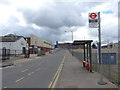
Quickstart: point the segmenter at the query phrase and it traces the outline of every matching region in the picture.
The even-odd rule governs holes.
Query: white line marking
[[[33,74],[35,72],[32,72],[28,74],[29,76]]]
[[[16,83],[24,79],[24,77],[21,78],[17,80],[16,79]]]
[[[24,72],[30,69],[26,69],[20,72]]]

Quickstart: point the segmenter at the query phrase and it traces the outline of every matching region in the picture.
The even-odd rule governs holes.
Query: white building
[[[27,48],[27,43],[25,39],[21,36],[18,36],[11,34],[8,35],[0,37],[0,55],[2,53],[2,49],[5,48],[6,49],[10,49],[10,54],[23,54],[23,53]]]

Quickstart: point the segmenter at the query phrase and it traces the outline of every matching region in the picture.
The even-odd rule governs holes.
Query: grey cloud
[[[50,6],[47,8],[43,8],[42,10],[40,9],[36,11],[28,10],[28,9],[24,11],[23,10],[23,14],[28,23],[34,23],[38,25],[39,26],[54,28],[59,28],[63,26],[69,26],[67,27],[74,26],[81,26],[85,25],[85,21],[81,15],[80,17],[80,13],[82,12],[76,12],[74,8],[69,7],[69,10],[67,6],[67,8],[65,8],[61,5],[62,6],[57,7],[59,6],[53,6],[55,7],[51,6]]]
[[[83,16],[81,16],[81,12],[84,12],[93,7],[99,4],[102,4],[100,3],[69,3],[65,2],[63,3],[59,3],[47,4],[47,5],[40,8],[36,10],[27,8],[26,9],[24,8],[18,9],[21,11],[22,11],[24,17],[28,23],[34,23],[38,25],[39,26],[54,28],[59,28],[65,26],[69,27],[74,26],[84,26],[86,22],[86,19],[83,18]]]
[[[25,36],[29,36],[30,34],[34,34],[44,39],[52,42],[59,41],[71,41],[71,37],[70,36],[65,34],[65,31],[70,31],[70,30],[74,31],[78,30],[76,29],[82,26],[85,26],[87,21],[85,17],[81,16],[82,11],[83,12],[87,12],[89,8],[90,9],[91,9],[97,5],[102,4],[100,3],[72,3],[64,2],[62,3],[54,3],[45,5],[37,9],[34,9],[26,7],[17,8],[17,11],[22,13],[25,20],[26,20],[27,24],[27,26],[21,26],[17,24],[19,21],[19,19],[15,18],[11,18],[11,20],[9,20],[9,26],[3,29],[3,34],[12,33]],[[34,29],[32,26],[32,24],[35,24],[43,28],[39,29]],[[75,28],[72,29],[70,28],[74,26]]]

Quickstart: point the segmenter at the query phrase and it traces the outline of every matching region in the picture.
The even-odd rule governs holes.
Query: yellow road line
[[[16,79],[16,83],[24,79],[24,77],[21,78],[17,80]]]
[[[60,69],[60,70],[53,84],[51,88],[54,88],[57,82],[61,72],[62,68],[62,65]]]
[[[55,80],[56,77],[60,69],[60,66],[62,65],[60,65],[53,78],[51,82],[48,87],[49,88],[51,88],[52,85],[54,80]]]
[[[49,85],[48,88],[54,88],[57,82],[59,77],[64,64],[66,52],[63,59],[63,60],[60,65],[52,80]]]
[[[29,76],[33,74],[35,72],[32,72],[28,74]]]

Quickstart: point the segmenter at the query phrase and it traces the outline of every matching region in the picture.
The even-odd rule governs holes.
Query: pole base
[[[101,81],[96,82],[100,85],[106,85],[108,83],[103,81],[99,80]]]

